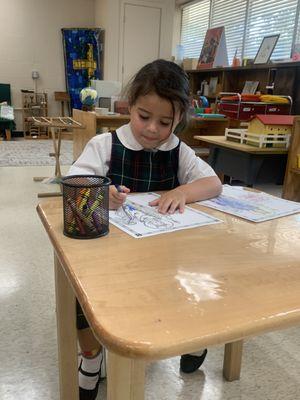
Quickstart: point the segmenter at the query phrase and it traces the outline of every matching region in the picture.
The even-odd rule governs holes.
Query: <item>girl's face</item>
[[[133,106],[130,107],[130,111],[131,119],[130,123],[133,134],[136,139],[143,148],[150,149],[156,148],[165,142],[180,121],[181,117],[178,107],[175,103],[175,113],[174,117],[171,103],[167,100],[160,97],[154,93],[150,93],[139,97]]]

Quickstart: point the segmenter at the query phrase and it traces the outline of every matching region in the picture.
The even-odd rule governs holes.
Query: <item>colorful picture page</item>
[[[212,199],[198,202],[198,204],[222,211],[254,222],[261,222],[300,212],[300,204],[296,202],[286,200],[261,192],[256,192],[240,186],[223,185],[223,191],[221,195]]]
[[[224,66],[228,66],[228,58],[226,42],[225,35],[225,30],[224,26],[208,29],[207,31],[199,58],[197,66],[198,69],[204,68],[208,68]]]
[[[194,228],[200,226],[224,222],[203,212],[193,209],[189,207],[185,207],[184,213],[177,212],[171,215],[164,215],[159,213],[155,207],[149,206],[149,202],[159,197],[159,195],[152,193],[143,193],[135,195],[128,195],[126,202],[118,210],[109,212],[110,223],[114,225],[135,238],[141,238],[164,233],[185,229]]]

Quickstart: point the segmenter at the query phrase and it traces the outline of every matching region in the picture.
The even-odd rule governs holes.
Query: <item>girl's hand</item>
[[[173,214],[178,208],[180,213],[183,213],[184,211],[185,206],[186,202],[186,196],[184,192],[177,188],[176,188],[162,195],[161,197],[150,202],[149,205],[158,207],[157,209],[159,213],[166,214]]]
[[[127,195],[130,191],[130,189],[125,186],[120,186],[120,188],[122,191],[123,192],[119,192],[114,185],[110,185],[109,188],[109,209],[113,209],[111,210],[118,209],[124,203],[127,197]]]

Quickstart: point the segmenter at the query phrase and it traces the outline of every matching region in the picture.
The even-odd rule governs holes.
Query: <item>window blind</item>
[[[182,13],[181,36],[181,43],[184,47],[184,57],[198,57],[201,51],[206,31],[210,27],[225,26],[226,41],[227,45],[229,62],[230,64],[236,50],[239,57],[243,57],[254,58],[259,48],[263,37],[279,33],[280,37],[278,42],[272,55],[272,59],[282,59],[290,57],[291,50],[294,39],[298,44],[300,41],[300,0],[201,0],[183,6]]]
[[[249,0],[248,20],[246,27],[245,43],[244,56],[252,58],[255,57],[263,37],[279,33],[280,36],[276,46],[272,54],[272,59],[280,59],[290,57],[295,21],[298,0]]]
[[[183,45],[185,58],[195,58],[199,57],[202,47],[207,29],[209,24],[210,0],[202,0],[194,4],[188,5],[183,7],[182,11],[181,34],[181,45]]]
[[[234,0],[213,0],[211,4],[211,22],[210,27],[225,26],[225,32],[228,55],[229,66],[230,65],[234,56],[236,50],[237,50],[237,54],[241,59],[243,44],[243,39],[245,27],[245,23],[247,6],[247,0],[242,0],[238,1]]]

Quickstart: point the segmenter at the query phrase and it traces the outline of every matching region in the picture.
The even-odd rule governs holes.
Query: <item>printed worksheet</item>
[[[164,215],[159,213],[155,207],[149,206],[149,202],[159,197],[159,195],[152,193],[140,193],[142,194],[128,195],[126,201],[122,207],[115,211],[110,211],[109,214],[110,222],[130,235],[136,238],[141,238],[183,229],[196,228],[194,227],[224,222],[203,212],[193,209],[190,207],[185,207],[184,213],[177,212],[171,215]]]
[[[198,202],[198,204],[234,215],[255,222],[261,222],[300,212],[300,204],[296,202],[286,200],[261,192],[256,192],[240,186],[223,185],[223,191],[221,195],[212,199]]]

